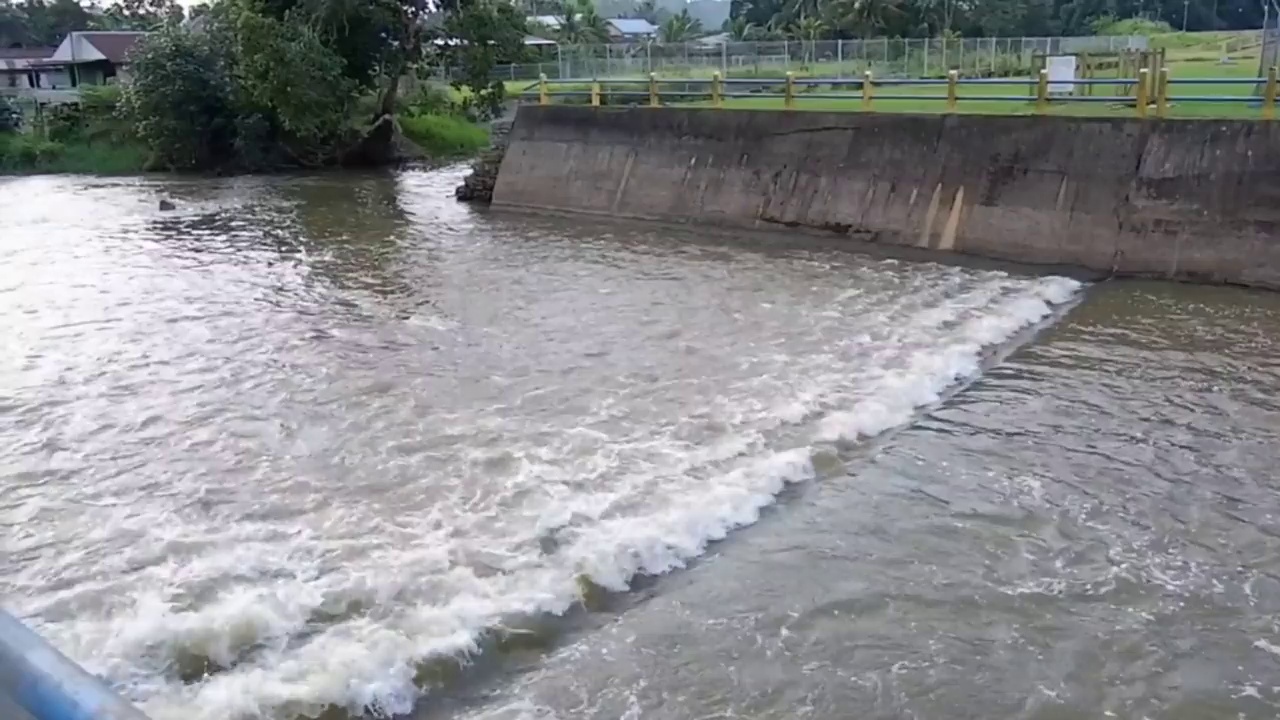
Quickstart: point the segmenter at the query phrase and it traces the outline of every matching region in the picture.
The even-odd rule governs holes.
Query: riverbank
[[[68,142],[53,141],[30,135],[0,135],[0,174],[24,174],[61,173],[107,175],[133,174],[143,172],[149,152],[139,143],[118,144],[83,140]]]
[[[130,138],[94,139],[95,133],[75,132],[61,140],[51,140],[34,133],[18,133],[0,134],[0,175],[57,174],[61,173],[110,176],[137,174],[154,170],[149,166],[152,153],[142,142]],[[409,114],[398,119],[403,137],[415,146],[422,158],[432,160],[450,160],[474,156],[489,145],[488,129],[456,114]]]
[[[420,148],[431,158],[448,159],[474,156],[489,145],[489,133],[486,127],[479,125],[459,116],[438,114],[409,115],[400,119],[400,128],[404,136]]]

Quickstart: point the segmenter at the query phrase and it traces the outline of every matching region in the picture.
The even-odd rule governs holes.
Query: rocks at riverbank
[[[472,169],[465,179],[463,184],[456,189],[456,198],[461,201],[487,203],[491,201],[499,169],[508,144],[508,137],[514,119],[505,119],[492,122],[490,130],[490,147],[481,153],[472,165]]]

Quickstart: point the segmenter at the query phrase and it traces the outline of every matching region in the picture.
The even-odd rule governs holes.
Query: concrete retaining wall
[[[1071,265],[1117,275],[1149,275],[1280,288],[1280,124],[1263,122],[910,115],[662,108],[601,109],[551,106],[523,108],[513,129],[494,193],[494,206],[596,214],[745,228],[799,228],[843,234],[877,243],[955,252],[1031,264]]]

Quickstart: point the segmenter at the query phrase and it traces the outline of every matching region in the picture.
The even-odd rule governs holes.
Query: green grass
[[[403,134],[433,157],[456,157],[474,154],[488,145],[488,133],[482,128],[460,117],[448,115],[425,114],[401,117],[399,121]]]
[[[1257,79],[1260,54],[1259,33],[1255,32],[1163,33],[1150,36],[1152,47],[1164,49],[1171,80],[1168,116],[1175,118],[1261,118],[1261,109],[1253,94]],[[819,62],[795,70],[796,79],[844,77],[844,84],[811,89],[814,94],[837,94],[839,98],[811,98],[804,91],[797,92],[796,110],[862,111],[862,103],[856,80],[866,68],[858,63]],[[1023,115],[1036,113],[1032,87],[1024,74],[1019,84],[960,85],[956,112],[976,114]],[[946,85],[937,77],[937,85],[877,85],[876,95],[910,96],[899,100],[874,99],[872,110],[876,112],[946,113]],[[1075,116],[1130,117],[1135,114],[1133,86],[1092,86],[1091,97],[1104,99],[1086,102],[1063,100],[1050,103],[1049,114]],[[753,68],[735,68],[731,77],[757,79],[770,83],[769,89],[743,97],[725,98],[725,107],[747,109],[784,109],[781,84],[785,69],[772,67]],[[674,68],[660,77],[664,87],[677,91],[681,80],[709,79],[713,68]],[[1179,85],[1178,79],[1234,79],[1240,82],[1222,85]],[[601,78],[607,104],[621,99],[609,91],[623,89],[614,78]],[[549,90],[587,91],[590,86],[553,83],[549,83]],[[669,99],[663,102],[691,106],[709,106],[709,100]],[[1236,102],[1217,102],[1189,99],[1197,96],[1250,98]],[[633,102],[644,102],[634,94],[647,92],[644,84],[625,86]],[[998,101],[970,99],[983,94],[1018,98]],[[581,98],[553,98],[553,102],[585,104],[586,100]],[[524,94],[524,102],[536,102],[536,82],[531,93]],[[726,86],[726,90],[743,90],[742,86]],[[1154,104],[1154,88],[1149,95]]]
[[[1170,74],[1168,118],[1218,118],[1245,119],[1262,117],[1261,106],[1253,95],[1258,79],[1258,48],[1248,48],[1231,55],[1231,62],[1222,63],[1222,55],[1207,52],[1201,47],[1191,47],[1178,52],[1170,52],[1166,59]],[[956,112],[969,114],[1024,115],[1035,113],[1034,90],[1025,77],[1012,79],[1008,84],[959,85]],[[878,85],[873,96],[872,110],[876,112],[946,113],[946,82],[928,85]],[[1089,101],[1055,100],[1049,104],[1049,114],[1073,116],[1126,117],[1135,115],[1134,86],[1092,86]],[[800,110],[829,111],[863,111],[858,81],[846,81],[836,86],[797,87],[795,109]],[[782,83],[771,83],[766,90],[743,97],[726,97],[723,106],[738,109],[783,109]],[[1220,85],[1184,85],[1177,82],[1181,79],[1218,79],[1239,81]],[[667,102],[689,106],[710,106],[710,100],[687,100]],[[552,90],[584,91],[588,86],[555,84]],[[1218,102],[1194,99],[1205,97],[1230,97],[1243,98],[1235,102]],[[602,82],[607,105],[612,91],[620,86]],[[632,94],[647,92],[643,85],[625,87]],[[1013,98],[1009,100],[966,99],[993,95]],[[555,101],[585,103],[583,99],[560,98]],[[809,93],[841,96],[820,98],[808,97]],[[662,84],[669,88],[681,82],[674,79]],[[1149,98],[1155,104],[1154,78]],[[901,99],[883,99],[885,95],[908,96]],[[726,86],[726,90],[742,90],[740,86]]]
[[[0,136],[0,174],[67,173],[111,175],[132,174],[143,171],[148,157],[146,149],[135,143],[98,143],[83,141],[64,143],[48,141],[29,135],[8,134]]]
[[[1188,62],[1170,66],[1169,106],[1167,116],[1174,118],[1262,118],[1261,108],[1255,100],[1232,102],[1198,101],[1178,98],[1238,96],[1251,98],[1256,82],[1256,59],[1252,69],[1243,64],[1221,65],[1216,63]],[[957,89],[956,112],[973,114],[1024,115],[1036,113],[1031,86],[1024,84],[974,86],[961,84]],[[877,112],[938,113],[946,112],[945,99],[928,99],[946,95],[945,84],[934,86],[879,86],[873,95],[872,110]],[[1096,101],[1055,100],[1049,104],[1049,114],[1073,116],[1130,117],[1136,114],[1131,88],[1121,95],[1117,86],[1095,86],[1091,97],[1103,99]],[[804,93],[796,94],[796,110],[862,111],[861,92],[846,92],[847,98],[806,98]],[[726,98],[724,107],[744,109],[783,109],[784,103],[782,96],[772,93],[755,97]],[[1239,79],[1240,83],[1227,85],[1179,85],[1176,81],[1180,79]],[[965,97],[997,95],[1024,98],[1015,101],[969,100]],[[876,99],[875,95],[925,96],[918,99]],[[1150,96],[1153,103],[1155,98],[1153,90]]]

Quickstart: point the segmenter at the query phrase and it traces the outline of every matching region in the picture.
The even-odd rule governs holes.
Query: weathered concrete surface
[[[494,193],[494,206],[596,214],[747,228],[791,227],[840,233],[877,243],[956,252],[1023,263],[1069,265],[1120,275],[1149,275],[1280,288],[1280,124],[1243,121],[1172,121],[1027,117],[933,116],[663,108],[601,109],[552,106],[523,108],[511,134]]]

